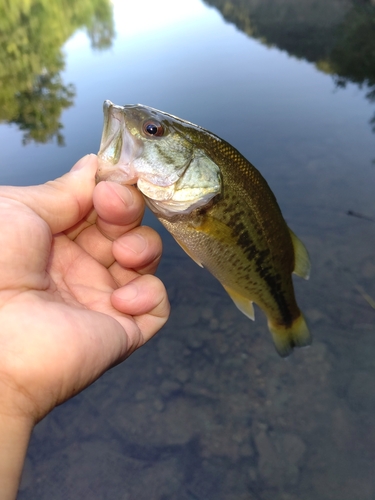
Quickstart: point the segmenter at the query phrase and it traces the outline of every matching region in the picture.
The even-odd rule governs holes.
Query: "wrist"
[[[13,500],[16,498],[28,445],[33,427],[33,421],[25,417],[18,417],[10,416],[5,413],[2,413],[0,408],[0,489],[1,499],[6,500]]]

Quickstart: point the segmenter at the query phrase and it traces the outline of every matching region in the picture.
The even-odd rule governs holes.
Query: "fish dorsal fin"
[[[239,310],[245,315],[252,320],[255,320],[254,308],[253,307],[253,302],[246,298],[240,295],[239,293],[228,287],[223,285],[225,290],[229,295]]]
[[[301,277],[305,279],[309,279],[311,266],[309,256],[307,251],[304,245],[298,237],[289,229],[294,249],[295,262],[294,273]]]

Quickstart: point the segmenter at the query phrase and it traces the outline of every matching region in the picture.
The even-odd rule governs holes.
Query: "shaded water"
[[[372,127],[375,62],[374,57],[375,7],[371,2],[342,0],[274,0],[190,1],[181,5],[168,0],[139,2],[139,6],[115,1],[113,11],[105,0],[79,2],[81,13],[67,2],[62,12],[58,2],[32,1],[32,12],[19,15],[17,1],[1,20],[1,42],[2,50],[0,103],[1,183],[23,184],[42,182],[66,172],[81,155],[98,150],[102,125],[102,102],[107,98],[118,104],[141,102],[203,125],[238,148],[264,175],[276,195],[287,222],[309,248],[312,264],[311,281],[295,280],[298,301],[307,318],[315,340],[311,348],[297,351],[285,361],[276,355],[261,311],[257,310],[254,324],[241,315],[217,282],[184,254],[149,213],[145,221],[162,233],[165,253],[158,273],[168,288],[173,311],[169,323],[152,341],[81,394],[52,412],[35,430],[26,463],[19,499],[93,498],[98,499],[267,500],[373,500],[375,496],[375,308],[375,196],[375,143]],[[16,37],[15,26],[25,35]]]

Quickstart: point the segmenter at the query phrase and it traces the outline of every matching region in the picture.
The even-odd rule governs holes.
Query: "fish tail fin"
[[[269,329],[272,335],[276,350],[281,357],[286,357],[291,353],[294,347],[302,347],[310,345],[312,340],[310,333],[302,313],[293,322],[290,326],[286,327],[281,325],[278,325],[268,322]]]

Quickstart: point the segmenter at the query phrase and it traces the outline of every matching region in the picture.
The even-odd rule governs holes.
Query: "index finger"
[[[99,183],[94,190],[93,199],[95,211],[93,214],[93,220],[86,220],[85,224],[81,224],[78,232],[69,233],[68,236],[72,239],[84,250],[96,260],[106,267],[110,267],[115,261],[112,244],[120,237],[140,225],[143,216],[145,203],[141,194],[136,188],[129,186],[123,186],[113,182],[108,182],[104,181]],[[144,265],[144,261],[141,257],[141,261]]]
[[[145,205],[143,197],[139,191],[134,186],[126,186],[111,182],[99,182],[94,191],[93,198],[94,206],[98,215],[96,223],[99,230],[103,235],[112,241],[140,224],[143,217]]]

